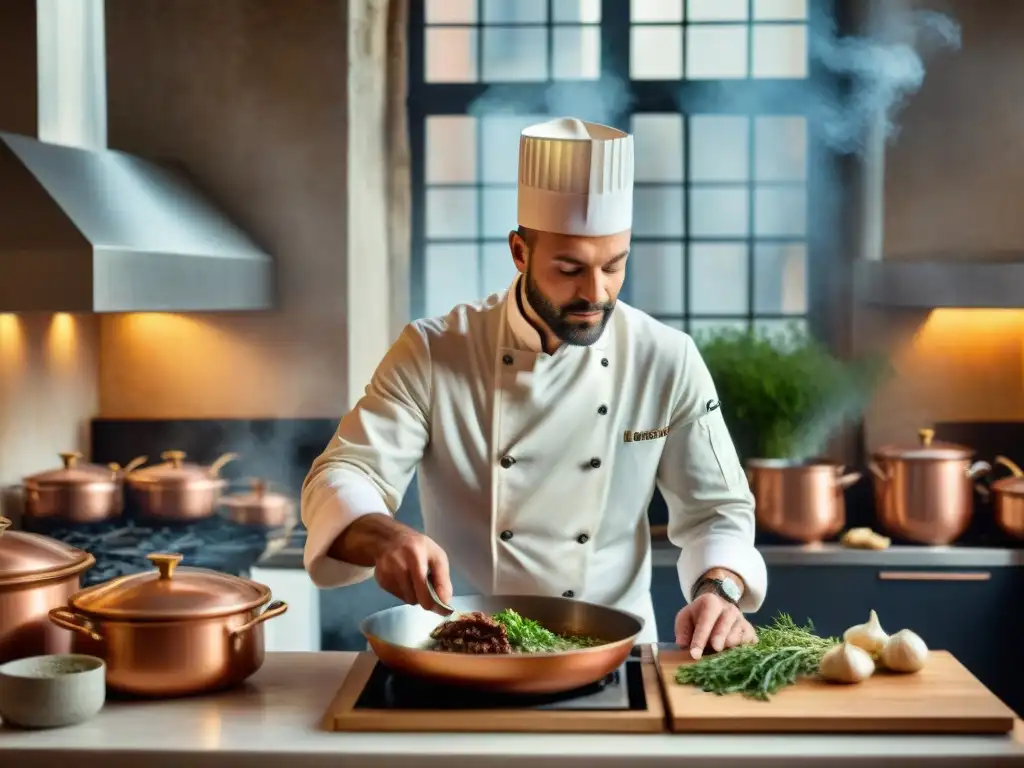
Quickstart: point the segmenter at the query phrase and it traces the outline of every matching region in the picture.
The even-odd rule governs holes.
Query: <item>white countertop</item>
[[[464,734],[376,734],[330,733],[319,730],[321,717],[340,686],[355,653],[269,653],[265,666],[244,688],[220,695],[154,702],[110,702],[95,719],[75,727],[49,731],[20,731],[0,727],[0,765],[27,768],[64,764],[78,768],[202,768],[261,767],[318,768],[322,766],[426,768],[468,763],[480,768],[488,766],[544,768],[572,763],[589,766],[666,766],[695,765],[728,766],[860,765],[865,758],[898,760],[900,767],[971,758],[971,764],[1024,765],[1024,739],[1019,726],[1016,737],[764,736]]]

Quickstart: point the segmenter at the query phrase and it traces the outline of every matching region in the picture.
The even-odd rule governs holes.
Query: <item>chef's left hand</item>
[[[677,613],[675,624],[676,644],[681,648],[689,648],[693,659],[699,659],[709,642],[715,652],[743,644],[756,642],[756,632],[737,607],[716,594],[706,593],[697,597]]]

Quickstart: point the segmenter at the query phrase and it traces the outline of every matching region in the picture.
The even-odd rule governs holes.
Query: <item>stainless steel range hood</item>
[[[1024,252],[997,252],[992,253],[936,254],[905,256],[890,256],[883,259],[859,260],[854,265],[855,294],[861,303],[892,308],[919,309],[958,308],[1024,308]]]
[[[92,312],[258,310],[272,307],[273,264],[271,258],[220,212],[180,172],[122,152],[78,148],[46,143],[24,136],[0,132],[0,296],[0,312],[47,311]]]
[[[227,218],[183,170],[107,148],[105,0],[35,0],[36,62],[24,62],[25,70],[36,69],[37,137],[0,132],[0,312],[116,312],[265,310],[272,307],[273,265],[270,257]]]

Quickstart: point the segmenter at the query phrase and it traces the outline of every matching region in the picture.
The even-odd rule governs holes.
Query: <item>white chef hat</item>
[[[569,235],[600,236],[618,233],[632,228],[634,156],[632,135],[614,128],[573,118],[560,118],[524,128],[520,139],[518,183],[518,225],[530,229]]]

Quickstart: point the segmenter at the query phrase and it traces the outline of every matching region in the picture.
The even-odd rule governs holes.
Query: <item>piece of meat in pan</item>
[[[483,612],[472,612],[444,622],[432,631],[431,638],[435,640],[437,650],[449,652],[473,654],[511,654],[512,650],[505,628]]]

